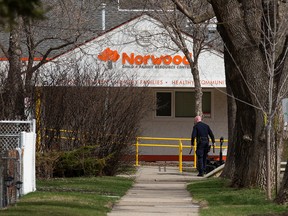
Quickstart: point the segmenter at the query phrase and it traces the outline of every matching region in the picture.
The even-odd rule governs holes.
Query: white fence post
[[[23,184],[22,189],[22,194],[24,195],[28,193],[36,191],[36,176],[35,165],[36,159],[35,152],[36,138],[36,134],[32,132],[29,133],[25,132],[21,132],[22,150],[22,180]]]

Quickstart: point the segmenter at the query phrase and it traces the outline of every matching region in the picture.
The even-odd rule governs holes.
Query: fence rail
[[[191,149],[191,145],[183,145],[184,140],[185,141],[190,141],[191,143],[191,138],[170,138],[150,137],[137,137],[135,146],[136,150],[135,154],[136,154],[135,162],[135,166],[139,166],[139,147],[150,147],[171,148],[178,148],[179,164],[179,172],[182,173],[183,167],[183,150],[184,148]],[[228,140],[223,139],[222,144],[218,145],[216,143],[221,141],[220,139],[215,139],[215,149],[219,149],[224,148],[222,149],[227,149],[227,146]],[[196,155],[197,146],[194,142],[194,146],[192,147],[194,158],[194,168],[198,167],[197,166]],[[173,142],[170,144],[160,143],[141,143],[147,141],[160,141],[164,142],[171,141]],[[221,145],[226,142],[226,145]]]

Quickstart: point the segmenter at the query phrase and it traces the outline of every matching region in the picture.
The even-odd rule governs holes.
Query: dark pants
[[[207,157],[209,149],[209,143],[207,142],[208,143],[204,142],[206,143],[201,143],[197,144],[197,148],[196,152],[197,158],[197,169],[200,175],[202,175],[204,174],[206,169]]]

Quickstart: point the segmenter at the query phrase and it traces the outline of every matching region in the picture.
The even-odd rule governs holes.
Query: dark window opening
[[[169,92],[157,92],[157,103],[156,116],[171,116],[171,93]]]

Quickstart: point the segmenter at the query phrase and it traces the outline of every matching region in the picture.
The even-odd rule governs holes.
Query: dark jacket
[[[200,121],[201,122],[196,123],[193,128],[191,139],[191,144],[193,147],[195,138],[196,138],[197,145],[201,144],[201,140],[202,141],[206,143],[208,142],[209,144],[209,136],[211,139],[213,144],[214,142],[215,144],[215,139],[212,131],[208,125]]]

